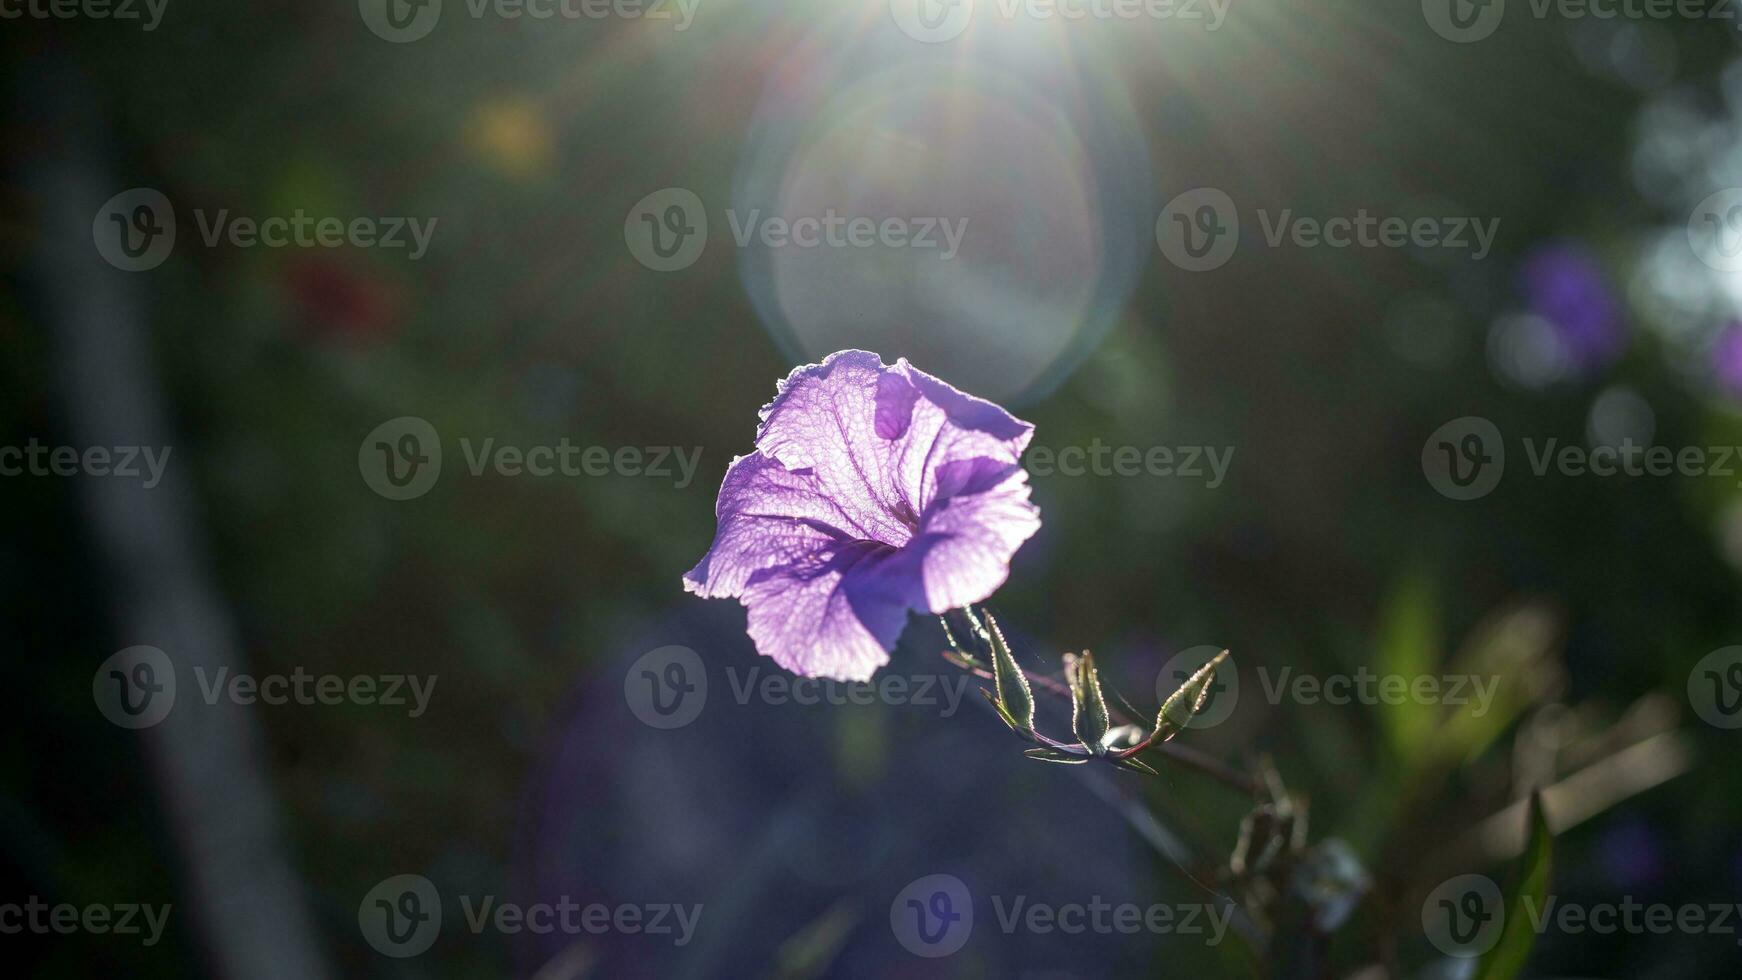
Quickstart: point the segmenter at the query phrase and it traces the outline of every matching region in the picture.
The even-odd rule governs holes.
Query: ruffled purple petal
[[[918,578],[897,569],[909,561],[900,551],[875,542],[856,541],[829,545],[794,563],[757,573],[744,594],[749,633],[758,651],[799,675],[847,680],[867,680],[885,663],[905,624],[909,608],[924,598],[916,594]]]
[[[684,576],[685,589],[705,597],[740,597],[755,572],[799,562],[825,546],[865,538],[864,531],[827,496],[822,493],[815,477],[807,472],[793,473],[768,456],[755,452],[735,459],[729,467],[716,502],[717,533],[709,552]]]
[[[823,488],[877,540],[900,546],[916,530],[917,516],[934,497],[936,469],[951,461],[983,457],[1015,464],[1032,435],[1032,427],[993,403],[968,395],[900,360],[890,369],[874,353],[851,350],[832,354],[821,363],[798,368],[780,383],[776,398],[763,408],[756,448],[792,469],[815,469]]]
[[[1040,528],[1039,510],[1030,502],[1026,472],[1019,467],[981,458],[951,462],[940,468],[939,485],[952,488],[952,493],[940,493],[923,517],[921,537],[931,542],[924,552],[922,574],[928,611],[938,613],[986,599],[1007,581],[1009,563],[1016,550]]]

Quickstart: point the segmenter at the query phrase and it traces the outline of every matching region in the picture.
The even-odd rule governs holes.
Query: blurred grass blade
[[[1378,628],[1376,657],[1379,675],[1413,679],[1438,673],[1440,616],[1434,584],[1425,572],[1417,570],[1403,574],[1386,597]],[[1429,744],[1438,722],[1438,711],[1434,705],[1406,697],[1401,704],[1382,704],[1376,709],[1395,757],[1412,763]]]
[[[1492,613],[1473,631],[1448,669],[1451,674],[1469,676],[1493,689],[1492,702],[1483,714],[1469,708],[1448,714],[1434,734],[1432,750],[1442,764],[1471,760],[1490,747],[1527,708],[1555,697],[1564,686],[1564,671],[1555,653],[1560,626],[1555,612],[1540,603],[1527,602]]]
[[[1521,974],[1536,939],[1536,932],[1532,924],[1532,914],[1539,914],[1544,904],[1551,875],[1553,845],[1551,832],[1543,809],[1541,792],[1533,792],[1528,815],[1529,841],[1521,860],[1513,891],[1507,898],[1504,924],[1500,940],[1479,962],[1474,980],[1512,980]]]

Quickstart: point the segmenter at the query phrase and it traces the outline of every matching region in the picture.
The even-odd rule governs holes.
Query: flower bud
[[[1079,740],[1091,753],[1099,755],[1105,750],[1105,741],[1111,726],[1110,718],[1091,653],[1085,650],[1081,655],[1065,654],[1065,665],[1073,702],[1073,732]]]
[[[1229,656],[1229,651],[1223,650],[1195,672],[1163,703],[1157,717],[1155,728],[1150,739],[1151,743],[1158,743],[1170,739],[1187,726],[1192,718],[1203,709],[1207,701],[1216,670]]]
[[[999,627],[990,613],[986,612],[984,616],[994,660],[994,677],[996,688],[996,704],[1007,723],[1021,734],[1030,734],[1034,728],[1035,704],[1029,683],[1024,673],[1016,663]]]

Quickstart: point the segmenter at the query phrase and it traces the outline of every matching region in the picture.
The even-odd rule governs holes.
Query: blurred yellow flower
[[[551,130],[540,105],[525,97],[507,97],[484,102],[474,109],[467,123],[466,140],[468,147],[481,161],[505,176],[518,179],[531,179],[548,172],[555,157]]]

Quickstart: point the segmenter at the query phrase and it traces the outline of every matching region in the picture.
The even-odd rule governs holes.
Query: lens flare
[[[1144,235],[1151,216],[1149,163],[1124,93],[1090,65],[1021,49],[1024,61],[992,44],[938,55],[918,50],[910,40],[861,41],[851,45],[804,47],[772,74],[749,133],[734,188],[730,230],[739,245],[741,278],[763,322],[793,360],[813,360],[833,350],[857,347],[908,358],[976,394],[1015,403],[1043,394],[1080,362],[1119,314],[1150,248]]]

